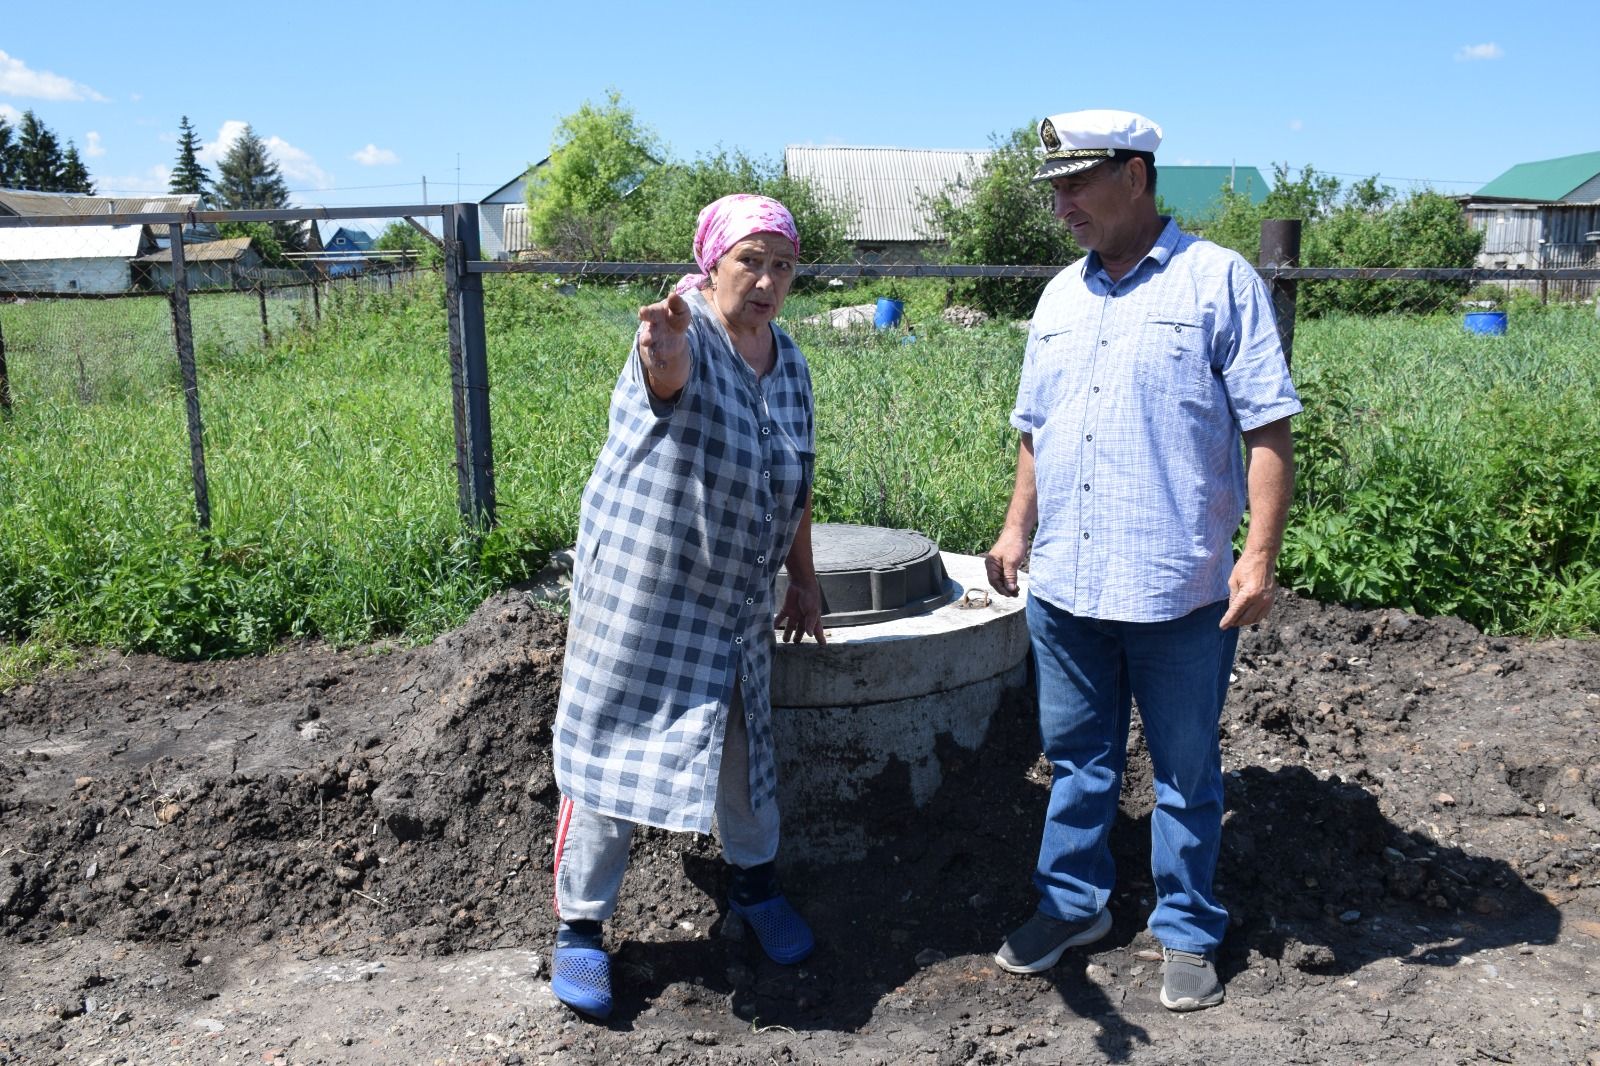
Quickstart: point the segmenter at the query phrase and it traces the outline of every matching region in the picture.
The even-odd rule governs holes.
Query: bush
[[[1066,265],[1083,254],[1061,222],[1054,217],[1049,186],[1031,182],[1039,163],[1034,130],[1032,126],[1017,129],[1007,137],[994,139],[994,149],[977,178],[962,189],[939,195],[929,205],[934,218],[950,240],[945,262],[960,264],[1020,265]],[[1010,279],[986,278],[963,282],[957,288],[960,298],[993,315],[1025,318],[1031,316],[1048,278]]]
[[[1259,263],[1259,226],[1264,219],[1299,218],[1302,222],[1301,265],[1320,267],[1471,267],[1481,246],[1482,235],[1470,228],[1456,201],[1427,189],[1402,197],[1373,178],[1362,179],[1345,189],[1337,179],[1319,174],[1309,166],[1292,178],[1285,166],[1277,166],[1272,191],[1262,204],[1252,204],[1244,194],[1225,193],[1220,216],[1203,229],[1204,236]],[[1467,293],[1464,282],[1356,280],[1301,283],[1296,310],[1307,317],[1333,313],[1433,312],[1453,305]]]
[[[654,262],[690,261],[698,213],[704,206],[725,195],[743,192],[769,196],[783,203],[795,218],[803,262],[836,262],[850,258],[850,246],[845,236],[847,217],[842,205],[826,203],[808,182],[783,174],[780,164],[754,159],[738,151],[719,150],[688,163],[659,167],[629,199],[628,209],[612,235],[610,251],[617,259]]]

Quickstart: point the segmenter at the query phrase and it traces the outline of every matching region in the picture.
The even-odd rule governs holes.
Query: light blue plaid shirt
[[[1112,281],[1094,252],[1060,272],[1046,287],[1030,327],[1012,425],[1033,438],[1039,516],[1029,567],[1031,593],[1077,616],[1132,622],[1167,621],[1229,596],[1233,538],[1247,501],[1241,434],[1301,411],[1280,344],[1268,291],[1251,265],[1234,252],[1182,232],[1170,219],[1147,257],[1117,283]]]

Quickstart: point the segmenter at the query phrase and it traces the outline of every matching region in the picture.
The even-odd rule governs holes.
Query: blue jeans
[[[1117,812],[1133,700],[1137,700],[1154,770],[1155,809],[1151,819],[1152,868],[1158,904],[1148,922],[1152,934],[1169,949],[1206,953],[1218,947],[1228,923],[1227,911],[1213,897],[1213,879],[1219,851],[1223,801],[1218,725],[1237,643],[1238,629],[1218,629],[1227,601],[1211,604],[1170,622],[1136,623],[1080,618],[1030,595],[1026,610],[1036,665],[1043,749],[1054,772],[1035,880],[1043,913],[1068,921],[1092,917],[1107,905],[1116,877],[1108,836]]]

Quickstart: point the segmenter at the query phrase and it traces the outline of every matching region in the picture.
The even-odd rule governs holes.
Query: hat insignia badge
[[[1039,132],[1042,144],[1049,151],[1055,151],[1061,149],[1061,142],[1051,120],[1047,118],[1041,122]]]

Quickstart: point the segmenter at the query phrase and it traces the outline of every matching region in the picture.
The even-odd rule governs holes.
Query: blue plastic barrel
[[[876,328],[880,330],[892,328],[898,325],[901,321],[903,313],[903,301],[884,297],[877,298],[874,323]]]
[[[1466,313],[1464,317],[1464,325],[1467,332],[1476,334],[1493,335],[1504,335],[1507,331],[1508,314],[1503,311],[1476,311]]]

